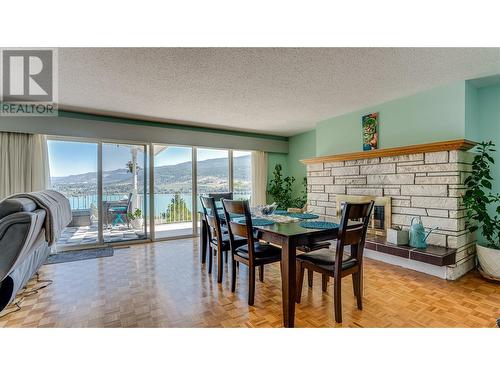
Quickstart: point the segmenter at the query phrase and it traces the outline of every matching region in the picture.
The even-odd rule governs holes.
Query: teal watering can
[[[413,217],[411,221],[409,236],[409,240],[410,246],[415,248],[422,249],[428,248],[427,247],[426,239],[434,229],[438,229],[437,227],[430,230],[427,234],[420,217]],[[414,219],[418,219],[418,221],[414,223]]]

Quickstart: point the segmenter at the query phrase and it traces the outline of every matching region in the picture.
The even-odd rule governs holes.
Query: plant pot
[[[398,230],[390,228],[388,228],[387,231],[387,242],[398,245],[407,245],[409,241],[409,231],[407,230]]]
[[[143,218],[137,218],[139,219],[134,219],[130,221],[131,224],[134,229],[138,229],[139,230],[143,228],[144,220]]]
[[[490,248],[483,246],[477,244],[476,246],[478,259],[483,272],[487,275],[493,277],[491,278],[500,279],[500,250]]]

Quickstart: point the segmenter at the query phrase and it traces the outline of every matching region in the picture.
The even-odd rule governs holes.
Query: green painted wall
[[[479,124],[479,141],[485,141],[492,140],[496,145],[496,152],[492,155],[495,160],[495,163],[492,168],[493,186],[493,192],[500,193],[500,84],[484,87],[477,89],[479,116],[478,114]],[[494,207],[491,207],[491,214],[494,214]]]
[[[470,82],[466,82],[465,91],[465,138],[469,140],[480,141],[479,110],[479,102],[478,91],[477,87]]]
[[[362,150],[361,123],[361,117],[366,114],[379,111],[379,148],[386,148],[463,138],[465,137],[465,103],[466,83],[462,81],[456,83],[430,90],[414,95],[379,104],[319,122],[316,128],[316,155],[321,156]]]
[[[268,183],[273,177],[274,168],[276,164],[281,164],[283,168],[283,176],[293,176],[296,180],[293,192],[294,196],[299,196],[303,189],[302,182],[303,179],[306,175],[306,166],[299,161],[305,158],[314,157],[316,153],[315,147],[316,139],[314,130],[296,135],[289,138],[289,154],[277,153],[268,153]],[[272,198],[268,195],[268,202],[272,204]]]
[[[306,166],[299,161],[303,159],[313,157],[316,155],[316,134],[315,129],[314,130],[296,135],[289,138],[288,170],[289,174],[294,177],[296,180],[293,193],[298,196],[303,190],[302,182],[304,177],[306,176]]]

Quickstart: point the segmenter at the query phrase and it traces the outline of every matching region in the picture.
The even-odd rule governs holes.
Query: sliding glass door
[[[228,192],[231,190],[230,183],[229,168],[230,164],[229,159],[229,150],[212,149],[202,148],[197,148],[197,193],[198,195],[196,201],[199,206],[199,196],[211,193],[224,192]]]
[[[103,238],[104,242],[117,242],[146,239],[145,219],[147,215],[146,162],[146,146],[116,143],[102,143],[102,218]]]
[[[154,221],[155,239],[161,239],[171,237],[185,236],[193,234],[193,164],[193,147],[188,147],[161,145],[154,145]]]
[[[157,144],[151,145],[58,138],[48,140],[52,187],[65,195],[70,201],[73,214],[73,221],[64,232],[58,244],[61,249],[92,247],[110,243],[189,236],[197,233],[199,196],[204,194],[233,191],[235,199],[249,199],[251,194],[251,153],[247,151],[202,148]],[[154,186],[153,196],[149,196],[150,185]]]
[[[105,243],[143,240],[148,238],[148,215],[149,210],[147,177],[148,173],[147,162],[147,146],[121,143],[109,143],[62,139],[57,138],[48,140],[49,159],[52,189],[59,191],[69,199],[72,211],[73,220],[65,230],[57,244],[60,250],[68,249],[94,247]]]
[[[251,151],[237,151],[236,149],[233,153],[233,185],[234,199],[243,199],[248,200],[251,198],[252,186]]]
[[[62,234],[57,244],[60,248],[75,246],[91,246],[97,244],[99,240],[99,231],[98,224],[99,220],[98,179],[98,156],[99,144],[94,142],[57,140],[49,140],[48,145],[51,180],[52,189],[61,193],[69,200],[72,211],[73,219],[69,225]]]

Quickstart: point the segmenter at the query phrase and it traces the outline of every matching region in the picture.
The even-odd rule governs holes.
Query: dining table
[[[281,268],[282,288],[283,326],[289,328],[294,328],[296,289],[296,252],[298,247],[321,241],[333,240],[337,238],[338,234],[338,225],[332,228],[324,229],[313,229],[305,228],[300,225],[301,220],[292,222],[282,223],[277,222],[271,225],[254,225],[254,235],[260,240],[274,244],[281,247]],[[205,264],[208,244],[208,226],[205,220],[204,215],[200,215],[200,246],[201,262]],[[340,219],[320,217],[319,220],[329,221],[338,224]],[[225,222],[221,208],[219,212],[222,222]]]

